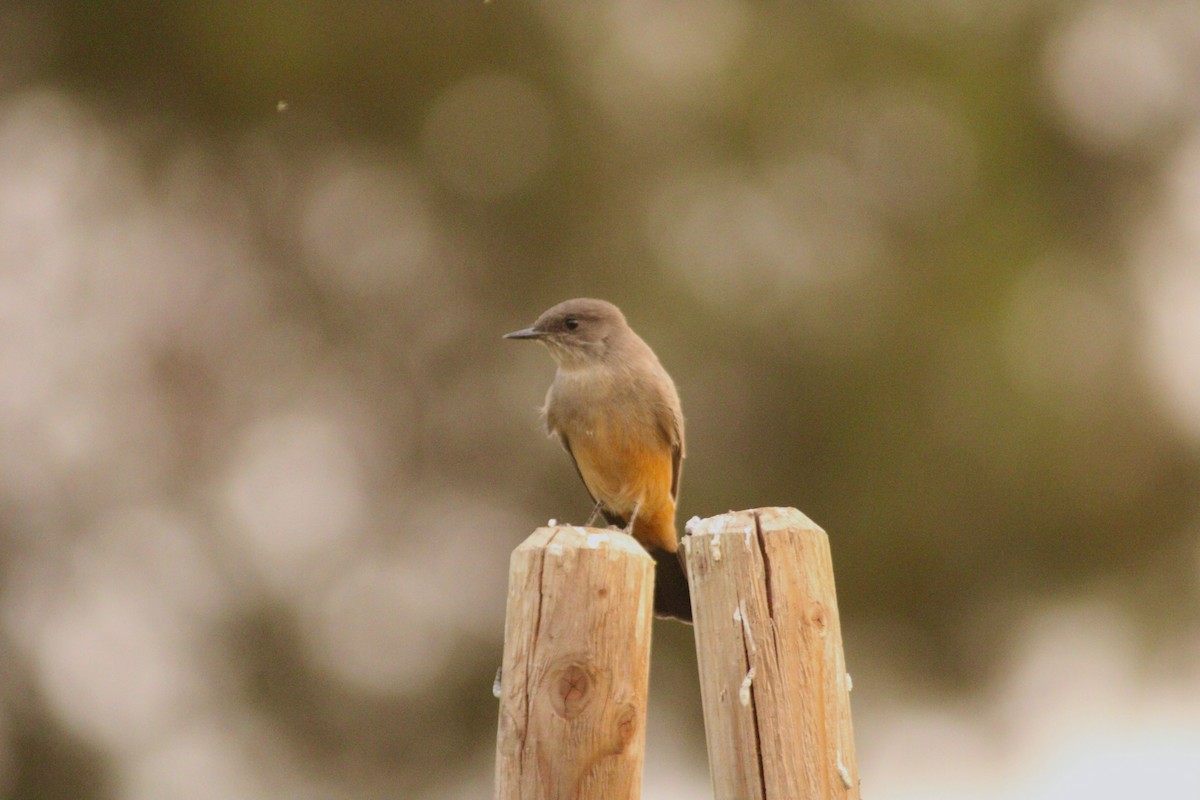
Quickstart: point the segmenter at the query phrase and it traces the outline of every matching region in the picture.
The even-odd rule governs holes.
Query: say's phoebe
[[[589,525],[600,512],[610,524],[627,529],[649,552],[656,561],[655,613],[691,623],[692,613],[689,590],[680,559],[674,519],[684,447],[684,423],[676,387],[652,350],[628,325],[622,312],[610,303],[595,299],[572,299],[545,311],[531,327],[505,335],[510,339],[535,339],[546,345],[557,364],[556,375],[548,391],[543,412],[548,433],[557,437],[572,459],[595,505]]]

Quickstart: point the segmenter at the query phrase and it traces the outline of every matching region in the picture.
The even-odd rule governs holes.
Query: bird
[[[623,313],[609,301],[578,297],[557,304],[540,315],[532,326],[505,334],[506,339],[538,341],[545,345],[558,366],[542,409],[546,430],[566,450],[595,505],[588,526],[601,514],[609,524],[626,530],[644,547],[655,560],[655,615],[692,623],[691,598],[675,524],[682,463],[685,454],[683,414],[676,386],[649,345],[629,326]]]

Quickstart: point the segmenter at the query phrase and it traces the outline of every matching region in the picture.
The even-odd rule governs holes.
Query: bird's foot
[[[634,526],[641,504],[640,500],[639,502],[635,504],[633,511],[630,516],[627,524],[623,532],[633,536]]]

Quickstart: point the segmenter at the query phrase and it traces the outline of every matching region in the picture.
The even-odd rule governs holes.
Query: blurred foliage
[[[488,781],[495,709],[487,690],[500,653],[507,552],[539,522],[585,517],[588,502],[564,456],[538,433],[536,408],[553,371],[545,354],[498,340],[556,301],[583,294],[616,301],[677,379],[689,422],[680,519],[763,505],[797,505],[831,533],[850,664],[901,692],[977,689],[1003,669],[1015,630],[1042,601],[1096,590],[1121,602],[1159,642],[1195,620],[1199,417],[1193,328],[1172,323],[1200,309],[1198,116],[1194,93],[1195,6],[980,0],[833,4],[428,2],[142,3],[0,2],[0,431],[0,605],[0,795],[16,798],[477,796]],[[662,622],[655,647],[654,724],[691,738],[682,770],[703,773],[702,738],[689,635]],[[862,682],[855,705],[886,702]]]

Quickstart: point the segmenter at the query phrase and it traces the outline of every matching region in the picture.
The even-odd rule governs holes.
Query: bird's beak
[[[508,339],[539,339],[545,337],[546,333],[531,327],[512,332],[504,335],[503,338]]]

